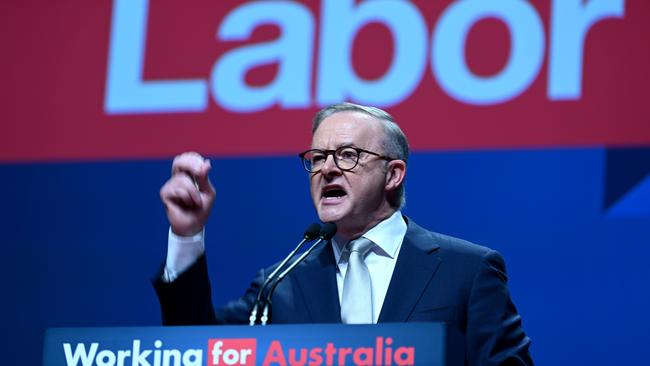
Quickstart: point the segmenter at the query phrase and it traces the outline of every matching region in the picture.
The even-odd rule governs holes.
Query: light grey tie
[[[373,323],[372,288],[370,275],[364,259],[374,244],[373,242],[362,237],[352,241],[348,245],[349,256],[346,274],[344,280],[341,308],[341,318],[343,323],[348,324],[369,324]]]

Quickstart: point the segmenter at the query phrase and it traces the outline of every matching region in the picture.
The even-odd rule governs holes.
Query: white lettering
[[[117,357],[117,364],[120,365],[125,365],[125,360],[127,357],[131,357],[131,351],[129,350],[118,350]]]
[[[247,41],[259,26],[270,23],[280,29],[280,37],[271,41],[240,46],[226,52],[214,62],[208,81],[204,79],[143,80],[149,0],[113,0],[113,4],[104,108],[107,114],[189,112],[206,111],[210,92],[215,103],[230,111],[248,113],[279,106],[288,109],[330,104],[350,99],[366,104],[389,106],[399,103],[411,95],[422,81],[428,57],[431,56],[431,72],[444,92],[456,100],[473,105],[494,105],[512,100],[528,89],[538,76],[545,59],[546,32],[536,8],[527,0],[462,0],[451,2],[433,26],[432,40],[427,39],[427,25],[418,7],[407,1],[378,0],[361,2],[353,0],[321,0],[320,24],[308,7],[297,2],[285,1],[246,2],[227,13],[216,33],[216,41]],[[581,96],[585,42],[589,30],[602,19],[624,17],[625,0],[553,0],[549,25],[548,98],[552,100],[576,99]],[[478,21],[494,17],[506,26],[510,35],[510,52],[505,67],[494,75],[476,76],[468,67],[465,51],[468,33]],[[371,80],[361,79],[354,69],[352,57],[355,37],[368,23],[378,23],[390,32],[394,46],[390,66],[381,76]],[[262,86],[248,85],[245,79],[250,69],[276,63],[279,69],[273,80]],[[315,29],[319,26],[319,40],[315,51]],[[133,356],[137,365],[143,355]],[[313,68],[316,83],[312,85]]]
[[[163,350],[163,361],[162,366],[169,366],[171,365],[170,360],[173,360],[173,366],[180,366],[181,358],[181,354],[179,350],[173,349],[171,350]]]
[[[99,366],[114,366],[116,361],[116,357],[115,353],[114,353],[109,350],[103,350],[98,353],[96,359],[96,364]]]
[[[82,366],[91,366],[99,345],[98,343],[93,343],[91,344],[89,352],[86,352],[85,345],[81,343],[77,344],[73,355],[71,352],[71,348],[69,343],[64,343],[63,345],[66,362],[68,366],[74,365],[78,365],[80,360]]]
[[[155,350],[141,350],[141,341],[134,338],[131,350],[114,350],[105,349],[98,352],[99,342],[92,343],[88,351],[84,343],[78,343],[73,352],[70,343],[63,343],[64,352],[67,366],[174,366],[185,366],[200,366],[202,363],[202,349],[188,349],[183,352],[177,349],[160,349],[163,343],[159,340],[154,341]],[[153,363],[148,359],[153,352]],[[128,362],[127,358],[131,358],[131,362]]]
[[[242,349],[240,352],[241,363],[245,363],[247,362],[246,360],[248,356],[252,355],[252,349]]]
[[[341,101],[350,97],[362,103],[383,106],[389,106],[400,102],[411,94],[421,79],[426,65],[427,32],[425,23],[416,6],[407,1],[398,1],[382,0],[361,2],[356,5],[354,0],[323,0],[318,68],[318,103],[324,105]],[[388,28],[393,37],[394,52],[390,68],[378,79],[369,81],[359,78],[352,66],[352,48],[355,37],[361,28],[372,22],[380,23]]]
[[[212,351],[213,365],[219,365],[222,358],[226,365],[231,365],[245,363],[248,356],[252,354],[252,349],[230,349],[222,350],[223,342],[221,341],[216,341],[213,346]]]
[[[213,365],[218,365],[221,358],[221,355],[223,352],[221,348],[223,346],[223,342],[222,341],[218,341],[214,343],[212,351],[213,363]]]
[[[617,18],[622,18],[624,14],[624,0],[593,0],[586,2],[582,0],[554,0],[552,9],[549,76],[549,82],[548,95],[550,99],[557,100],[578,99],[581,95],[582,82],[583,52],[587,33],[597,22],[608,17]]]
[[[202,363],[202,356],[203,354],[201,349],[189,349],[184,352],[182,357],[183,363],[184,366],[200,366]]]
[[[229,349],[224,352],[223,358],[224,362],[228,365],[232,365],[235,364],[239,362],[239,353],[237,350],[233,349]]]
[[[287,108],[305,108],[310,106],[310,89],[312,50],[314,27],[313,17],[307,8],[299,3],[281,2],[252,2],[238,7],[225,18],[217,34],[217,39],[228,41],[248,39],[254,29],[260,25],[269,23],[277,25],[281,31],[280,38],[271,42],[239,47],[224,54],[214,65],[210,78],[212,94],[216,101],[225,108],[240,112],[252,112],[270,107],[276,103]],[[273,63],[278,63],[278,72],[273,82],[263,87],[251,87],[245,83],[245,74],[253,67]]]
[[[205,80],[144,81],[142,78],[146,37],[146,30],[148,14],[148,0],[114,0],[109,50],[107,80],[104,107],[106,113],[111,114],[138,113],[182,112],[202,111],[207,108],[207,86]]]
[[[451,96],[460,101],[471,104],[485,105],[505,102],[519,95],[533,82],[541,67],[544,54],[544,32],[542,23],[534,8],[528,2],[518,0],[482,1],[471,0],[454,2],[446,9],[438,23],[433,37],[432,58],[433,72],[442,88]],[[496,75],[485,77],[474,76],[467,66],[465,54],[466,36],[475,23],[484,18],[497,18],[507,25],[511,36],[511,50],[509,59],[504,69]]]
[[[145,350],[145,351],[141,353],[140,350],[140,340],[134,340],[133,343],[133,347],[132,366],[151,366],[151,365],[146,359],[151,353],[153,351],[149,350]]]

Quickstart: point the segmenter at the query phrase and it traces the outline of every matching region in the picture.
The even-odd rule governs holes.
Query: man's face
[[[370,154],[361,153],[358,165],[350,171],[343,171],[335,165],[334,157],[330,155],[319,172],[310,174],[310,185],[312,199],[321,221],[337,223],[338,234],[344,237],[351,238],[363,233],[390,215],[394,211],[387,202],[385,190],[387,178],[386,160]],[[380,122],[362,112],[347,111],[336,113],[324,119],[312,137],[312,149],[334,150],[342,146],[356,147],[375,152],[383,155],[382,142],[385,135]]]

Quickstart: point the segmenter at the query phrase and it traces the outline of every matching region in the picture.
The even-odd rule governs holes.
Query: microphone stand
[[[260,319],[262,325],[266,325],[270,318],[269,314],[272,304],[271,298],[275,290],[279,283],[303,261],[307,256],[311,254],[316,247],[323,241],[328,241],[335,235],[337,228],[335,223],[326,223],[321,230],[319,238],[309,249],[299,256],[297,260],[295,261],[279,275],[271,287],[265,299],[262,315]]]
[[[259,290],[253,307],[249,317],[249,325],[254,326],[257,320],[257,315],[263,293],[266,288],[273,279],[275,279],[276,275],[297,252],[306,242],[314,240],[317,234],[322,231],[321,228],[321,224],[313,223],[304,231],[303,239],[275,269],[265,280]]]

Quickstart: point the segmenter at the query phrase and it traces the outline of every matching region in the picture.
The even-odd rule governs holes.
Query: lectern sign
[[[257,340],[254,338],[242,338],[240,339],[210,339],[208,342],[208,365],[256,365],[256,352]]]
[[[439,365],[449,365],[452,356],[462,359],[463,351],[458,347],[460,338],[455,331],[453,336],[444,324],[430,323],[395,324],[380,325],[281,325],[262,327],[227,326],[223,327],[163,327],[127,328],[49,329],[46,335],[43,366],[148,366],[251,365],[411,365],[416,364]],[[453,342],[457,352],[449,351]]]

